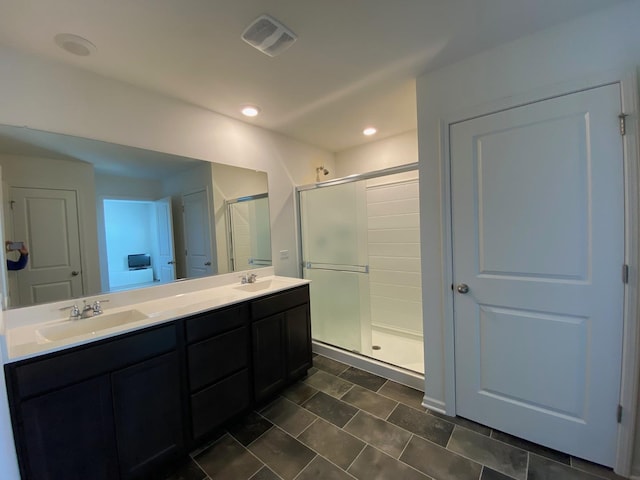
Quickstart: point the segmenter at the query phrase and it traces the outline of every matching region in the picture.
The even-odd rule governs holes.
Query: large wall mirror
[[[263,172],[27,128],[0,125],[0,173],[2,180],[4,242],[13,241],[15,250],[5,250],[7,262],[2,267],[8,288],[4,307],[19,307],[91,295],[151,286],[183,279],[226,273],[271,265],[271,247],[267,175]],[[12,262],[20,261],[20,241],[28,253],[24,269]]]

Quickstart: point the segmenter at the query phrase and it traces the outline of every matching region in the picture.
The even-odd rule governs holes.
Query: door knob
[[[461,283],[462,284],[458,284],[456,288],[458,292],[459,293],[463,294],[467,294],[469,291],[469,287],[467,284]]]
[[[176,263],[176,262],[172,260],[173,261],[170,261],[166,262],[170,265],[172,265]]]
[[[71,274],[73,276],[78,276],[79,274],[79,272],[77,271],[72,271]]]
[[[211,262],[209,260],[207,263],[206,261],[204,265],[207,266],[211,266]]]

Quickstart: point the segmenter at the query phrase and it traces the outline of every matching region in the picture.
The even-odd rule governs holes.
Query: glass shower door
[[[364,181],[324,187],[300,192],[303,268],[303,277],[312,280],[311,289],[312,330],[314,339],[352,351],[369,352],[371,345],[367,237],[366,196]]]

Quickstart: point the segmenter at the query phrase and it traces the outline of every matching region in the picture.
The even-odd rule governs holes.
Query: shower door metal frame
[[[301,202],[300,193],[305,191],[334,186],[382,177],[385,176],[413,171],[419,171],[419,164],[416,162],[408,164],[359,174],[351,175],[339,178],[296,187],[295,190],[295,201],[298,241],[298,257],[300,261],[298,265],[298,271],[300,278],[303,278],[306,263],[303,258],[302,232],[301,211],[300,206]],[[368,274],[368,265],[363,267]]]

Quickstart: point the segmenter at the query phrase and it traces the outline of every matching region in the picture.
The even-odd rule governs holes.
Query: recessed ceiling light
[[[368,127],[363,130],[363,134],[367,136],[371,136],[377,133],[377,129],[374,127]]]
[[[248,117],[253,117],[257,116],[260,112],[260,108],[256,106],[252,105],[246,105],[242,107],[241,112],[244,115]]]
[[[69,53],[79,56],[88,56],[96,51],[95,45],[88,40],[77,35],[66,33],[60,33],[55,36],[54,40],[57,45]]]

